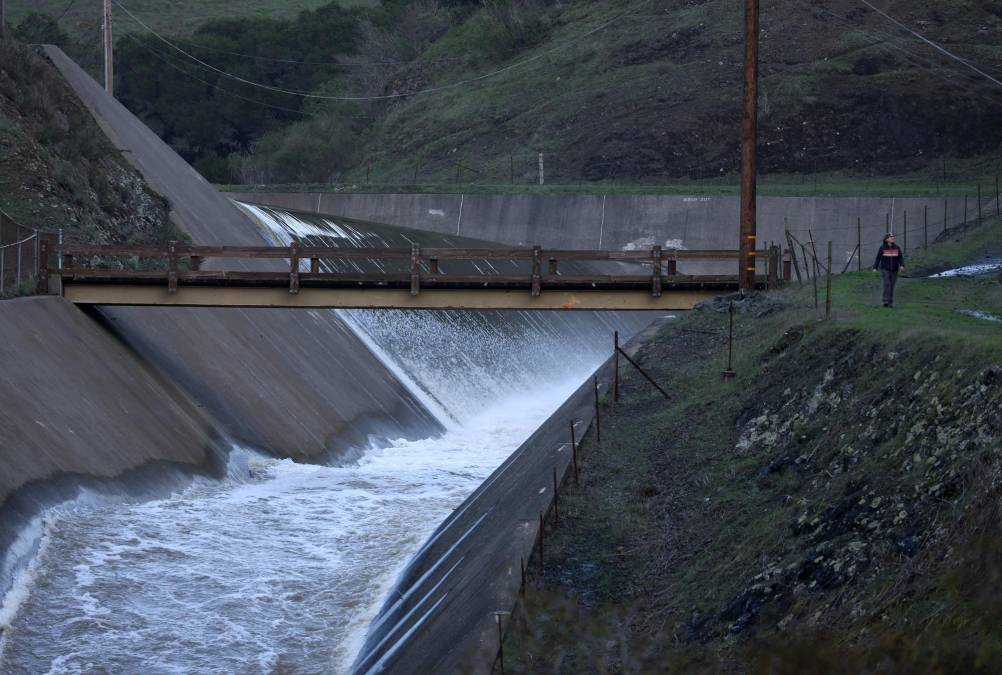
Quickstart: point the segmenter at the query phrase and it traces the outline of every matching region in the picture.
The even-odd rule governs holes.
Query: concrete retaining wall
[[[73,305],[53,296],[0,301],[0,444],[3,454],[3,469],[0,473],[0,504],[20,486],[62,474],[87,474],[111,477],[156,459],[197,465],[205,462],[213,433],[208,419],[191,401],[152,374],[139,358]]]
[[[328,214],[491,240],[512,245],[588,249],[623,249],[681,245],[689,249],[737,249],[738,196],[621,195],[362,194],[249,192],[229,194],[233,199],[311,212]],[[821,256],[829,240],[833,241],[834,259],[845,264],[857,244],[857,217],[861,223],[864,265],[872,259],[889,222],[903,245],[904,219],[908,220],[908,247],[911,251],[924,244],[926,209],[928,213],[928,235],[930,241],[943,230],[944,214],[950,227],[964,221],[964,197],[853,198],[849,197],[763,197],[759,199],[759,243],[785,241],[785,228],[806,243],[812,230]],[[967,218],[976,218],[976,198],[968,200]],[[995,213],[995,200],[983,204],[984,213]]]
[[[352,442],[364,442],[369,433],[421,438],[441,428],[438,423],[332,312],[305,312],[297,310],[216,310],[173,308],[119,308],[102,310],[108,327],[219,420],[229,437],[279,456],[310,458]],[[46,53],[126,158],[140,171],[151,186],[169,200],[175,220],[200,245],[268,245],[257,226],[145,126],[57,48],[47,46]],[[207,261],[206,266],[219,268],[218,261]]]

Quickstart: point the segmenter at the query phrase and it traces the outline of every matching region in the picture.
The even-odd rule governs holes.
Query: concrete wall
[[[333,313],[290,310],[218,310],[171,308],[110,308],[102,311],[108,327],[212,414],[232,438],[279,456],[310,458],[354,442],[364,442],[368,433],[410,437],[424,436],[440,428],[435,420]],[[150,184],[171,202],[173,216],[196,243],[207,245],[268,245],[255,223],[210,184],[57,48],[49,47],[45,51],[111,139]],[[207,261],[205,266],[220,268],[219,261]]]
[[[3,469],[0,473],[0,504],[20,486],[62,474],[116,475],[153,460],[203,464],[213,435],[209,420],[195,404],[149,372],[139,358],[73,305],[55,297],[35,297],[0,302],[0,446],[3,456]]]
[[[250,192],[229,194],[236,200],[341,216],[491,240],[512,245],[588,249],[624,249],[679,244],[689,249],[737,249],[738,196],[620,195],[363,194]],[[930,241],[943,230],[944,214],[951,227],[964,220],[964,197],[855,198],[851,197],[763,197],[759,199],[759,242],[785,241],[784,229],[788,228],[798,240],[806,243],[812,230],[821,256],[829,240],[833,241],[834,259],[845,264],[857,244],[857,217],[861,221],[864,263],[871,262],[889,220],[903,245],[903,223],[908,219],[908,249],[914,250],[924,243],[926,208]],[[969,218],[976,218],[976,199],[971,198],[967,208]],[[994,200],[983,205],[984,213],[995,212]]]

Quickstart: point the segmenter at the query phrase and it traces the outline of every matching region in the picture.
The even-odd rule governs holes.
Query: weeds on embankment
[[[825,322],[814,308],[813,289],[794,287],[738,304],[734,382],[724,384],[726,303],[718,303],[668,323],[636,356],[674,396],[667,404],[636,375],[625,371],[621,402],[604,401],[602,444],[589,435],[581,449],[583,485],[561,493],[561,527],[547,533],[543,574],[535,572],[505,642],[506,672],[642,672],[666,670],[710,672],[996,672],[1002,665],[1002,529],[998,523],[1002,485],[1002,331],[997,324],[957,313],[970,308],[1002,316],[1002,285],[993,279],[901,279],[894,310],[880,306],[880,278],[865,272],[839,276],[833,283],[833,319]]]

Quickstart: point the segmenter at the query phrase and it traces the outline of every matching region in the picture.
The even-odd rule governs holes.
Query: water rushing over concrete
[[[367,451],[358,462],[339,467],[295,464],[290,461],[252,457],[244,480],[199,484],[171,498],[141,503],[73,505],[47,517],[43,549],[26,578],[21,607],[9,625],[0,669],[4,672],[85,672],[97,669],[125,672],[271,672],[285,668],[293,672],[346,672],[367,628],[399,571],[435,527],[575,388],[573,380],[529,396],[500,402],[440,438],[397,442]]]
[[[23,558],[35,551],[0,608],[0,673],[108,671],[127,672],[344,672],[350,668],[370,623],[402,569],[436,526],[530,435],[608,355],[613,327],[630,333],[649,318],[580,314],[405,312],[350,311],[341,315],[372,351],[442,419],[448,430],[440,438],[375,440],[335,466],[306,465],[264,457],[242,448],[232,452],[227,480],[200,479],[170,497],[147,501],[112,499],[93,494],[45,513],[25,536]],[[294,214],[277,214],[267,221],[279,242],[293,228],[313,228],[350,246],[401,245],[391,238],[407,236],[337,224],[307,223]]]

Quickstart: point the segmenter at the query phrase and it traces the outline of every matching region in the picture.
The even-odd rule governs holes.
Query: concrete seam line
[[[402,602],[415,593],[420,586],[430,577],[454,551],[480,524],[496,507],[492,506],[436,561],[434,565],[425,572],[411,587],[406,593],[402,594],[398,600],[378,619],[370,625],[370,630],[383,624],[399,606]]]
[[[462,556],[443,576],[415,605],[410,611],[389,629],[383,639],[358,661],[358,668],[363,667],[372,657],[396,632],[398,628],[406,622],[438,589],[458,566],[462,563],[466,556]]]
[[[447,591],[400,639],[380,660],[369,669],[366,673],[376,673],[381,672],[385,664],[413,634],[449,595]]]

